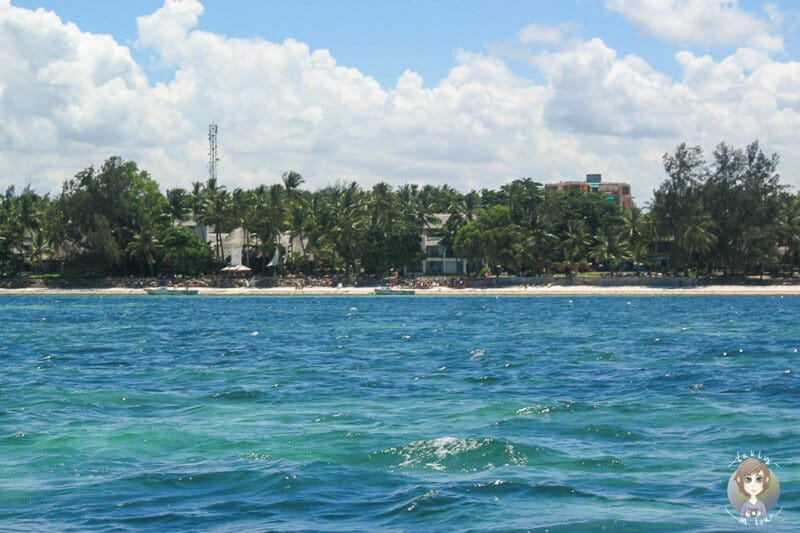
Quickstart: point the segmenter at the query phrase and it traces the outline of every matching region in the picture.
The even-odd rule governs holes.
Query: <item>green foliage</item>
[[[62,194],[55,200],[56,206],[54,214],[64,231],[59,237],[68,255],[108,272],[127,272],[131,265],[125,260],[131,258],[126,252],[136,236],[165,224],[162,214],[166,212],[167,201],[147,172],[139,170],[134,162],[112,157],[106,161],[99,171],[89,167],[64,183]]]
[[[455,241],[455,249],[456,253],[473,261],[478,261],[485,258],[491,268],[498,266],[513,266],[515,261],[514,249],[521,242],[523,235],[519,227],[514,221],[511,208],[504,205],[493,205],[483,210],[479,217],[467,224],[458,231]]]
[[[112,156],[98,170],[91,166],[65,181],[61,194],[51,200],[27,188],[18,195],[13,186],[0,195],[0,272],[45,271],[47,266],[100,274],[152,274],[159,272],[194,275],[212,270],[224,259],[221,234],[240,227],[244,232],[243,261],[256,271],[273,273],[266,266],[279,246],[286,261],[279,271],[301,273],[338,270],[379,276],[408,267],[416,268],[423,258],[422,234],[438,238],[448,257],[459,256],[496,273],[503,271],[526,274],[557,270],[571,274],[578,268],[613,270],[648,262],[654,250],[668,250],[672,270],[746,274],[800,268],[800,200],[778,183],[778,155],[766,156],[755,142],[740,150],[720,143],[708,164],[699,147],[678,146],[673,154],[664,154],[665,182],[655,191],[650,211],[628,210],[597,195],[578,190],[546,190],[531,177],[512,180],[496,190],[471,191],[463,194],[447,186],[406,184],[396,189],[382,182],[365,191],[355,182],[340,182],[313,192],[300,189],[305,180],[298,172],[286,171],[275,184],[229,191],[215,179],[192,183],[189,190],[174,188],[161,195],[157,183],[133,162]],[[192,220],[215,234],[213,247],[205,243],[190,229],[174,226],[178,221]]]
[[[196,275],[209,271],[213,258],[213,253],[211,247],[200,239],[192,229],[184,227],[169,227],[164,229],[160,236],[160,248],[159,253],[161,257],[160,270],[171,273],[190,275]]]
[[[48,197],[38,195],[27,186],[20,194],[16,193],[15,187],[11,186],[0,197],[0,273],[12,272],[25,268],[40,269],[42,256],[49,251],[49,235],[47,231],[45,214],[50,201]]]
[[[185,220],[192,211],[192,198],[184,189],[178,188],[168,190],[166,194],[166,211],[164,214],[170,218],[173,224],[180,220]]]
[[[228,215],[231,204],[231,198],[225,187],[218,184],[216,178],[209,178],[199,194],[198,202],[199,208],[199,221],[213,227],[216,242],[214,247],[215,257],[218,261],[224,261],[222,238],[221,234],[229,228],[227,224],[230,218]]]
[[[590,257],[598,263],[598,265],[603,266],[608,270],[616,270],[621,263],[630,259],[631,255],[629,244],[620,232],[606,231],[595,237],[595,242],[593,246],[589,251]]]
[[[742,150],[720,143],[714,152],[712,164],[707,164],[699,147],[687,148],[685,144],[679,145],[674,154],[665,154],[663,163],[669,177],[654,194],[652,215],[658,238],[671,243],[674,269],[716,270],[736,274],[760,273],[777,268],[780,258],[778,254],[779,247],[785,248],[793,258],[799,221],[792,213],[793,199],[785,193],[778,177],[777,168],[779,160],[777,155],[766,156],[755,141]]]

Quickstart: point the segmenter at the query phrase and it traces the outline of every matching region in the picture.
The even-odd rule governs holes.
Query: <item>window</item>
[[[426,251],[425,255],[429,258],[440,258],[444,257],[445,249],[441,246],[435,245],[433,246],[426,246]]]
[[[443,274],[443,263],[438,261],[433,262],[428,262],[426,268],[428,274]]]

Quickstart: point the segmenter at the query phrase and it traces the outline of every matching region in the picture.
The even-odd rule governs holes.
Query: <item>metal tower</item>
[[[214,123],[209,125],[208,133],[209,145],[209,179],[217,180],[217,163],[219,160],[217,153],[217,136],[218,126]]]

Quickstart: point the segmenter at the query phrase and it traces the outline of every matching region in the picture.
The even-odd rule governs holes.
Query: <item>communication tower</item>
[[[217,153],[217,137],[218,127],[215,123],[211,123],[208,130],[209,148],[209,179],[217,180],[217,163],[219,160]]]

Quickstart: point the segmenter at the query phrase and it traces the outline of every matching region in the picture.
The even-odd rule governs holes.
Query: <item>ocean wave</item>
[[[249,389],[241,389],[237,388],[214,393],[208,396],[209,399],[217,401],[227,401],[236,402],[257,400],[265,396],[264,391]]]
[[[637,442],[645,439],[644,435],[630,428],[613,425],[607,425],[594,424],[571,429],[566,432],[566,434],[583,438],[590,438],[594,441],[599,440],[619,441],[628,442]]]
[[[465,438],[449,436],[411,442],[402,446],[389,448],[373,455],[373,457],[387,459],[395,469],[422,469],[440,472],[476,472],[488,470],[503,466],[523,466],[528,464],[529,456],[512,442],[501,439],[487,438]]]
[[[774,299],[752,298],[652,298],[580,298],[568,306],[564,298],[453,299],[410,299],[253,297],[200,299],[193,302],[86,296],[48,299],[45,307],[25,313],[6,308],[0,414],[5,479],[0,480],[0,530],[173,530],[442,531],[465,530],[720,530],[736,527],[723,508],[730,461],[751,447],[770,456],[786,489],[782,502],[791,512],[793,457],[800,455],[797,433],[797,326],[800,307],[780,301],[789,312],[776,314]],[[784,513],[774,525],[777,531],[792,528],[792,515]],[[9,297],[4,302],[22,301],[41,303],[46,297]]]

